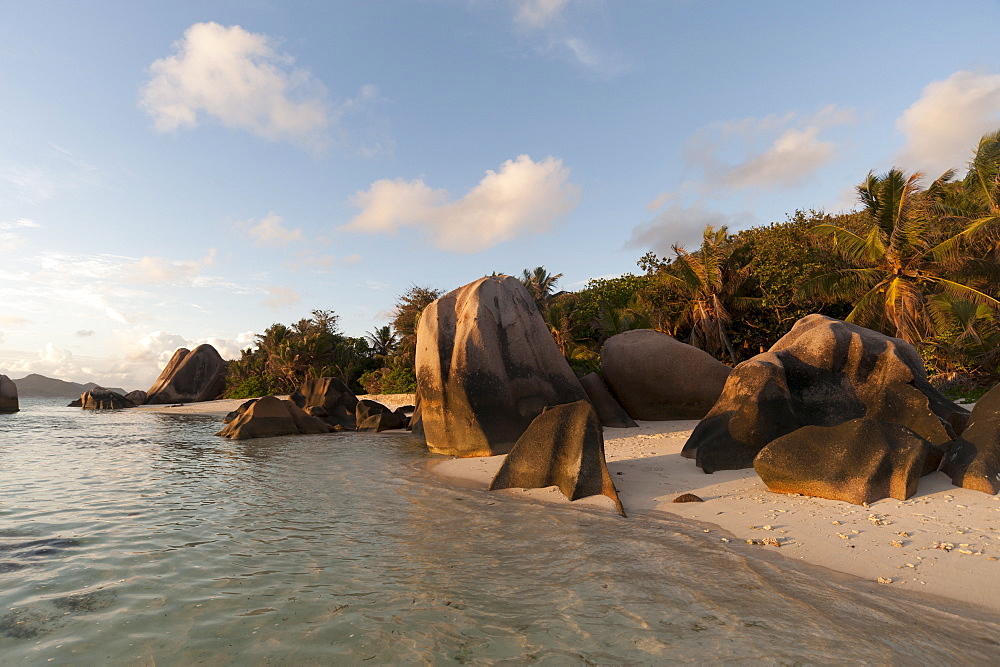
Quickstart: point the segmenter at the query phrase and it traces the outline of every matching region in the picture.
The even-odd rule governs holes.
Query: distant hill
[[[99,385],[92,382],[83,384],[50,378],[37,374],[31,374],[23,378],[13,380],[18,392],[18,397],[45,398],[79,398],[81,394]],[[124,395],[126,391],[120,388],[109,388],[110,390]]]

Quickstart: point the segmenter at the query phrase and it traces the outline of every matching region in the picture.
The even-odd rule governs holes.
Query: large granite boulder
[[[732,369],[702,350],[681,342],[664,333],[644,329],[624,332],[611,337],[604,344],[601,354],[601,376],[618,402],[633,419],[650,420],[700,419],[706,415],[718,398]]]
[[[191,350],[184,348],[178,349],[147,393],[146,404],[189,403],[213,400],[219,397],[224,389],[228,366],[214,347],[208,344],[202,344]]]
[[[358,399],[345,383],[338,378],[328,377],[309,379],[290,395],[290,400],[298,406],[310,413],[314,412],[328,423],[350,429],[354,429],[357,425],[355,416],[358,403]]]
[[[636,423],[611,394],[601,376],[597,373],[591,373],[580,378],[580,382],[599,417],[602,426],[616,428],[628,428],[637,427]]]
[[[241,414],[236,417],[216,435],[238,440],[300,434],[319,434],[333,432],[333,427],[322,420],[309,415],[289,400],[283,400],[273,396],[267,396],[256,400]]]
[[[596,412],[587,400],[581,400],[573,403],[555,406],[547,409],[535,418],[513,447],[490,485],[490,490],[509,488],[542,488],[556,485],[569,500],[604,494],[613,500],[619,513],[625,515],[622,505],[607,468],[601,424]]]
[[[355,418],[356,424],[360,425],[370,417],[384,413],[390,413],[393,411],[386,406],[376,401],[369,399],[359,399],[355,409]]]
[[[147,392],[140,390],[134,390],[124,394],[125,398],[133,403],[137,406],[141,405],[145,403],[147,398]]]
[[[507,453],[543,408],[586,399],[587,395],[556,345],[533,300],[519,280],[508,276],[487,276],[447,294],[428,305],[419,318],[416,352],[417,408],[411,421],[412,430],[433,452],[459,456],[484,456]]]
[[[98,386],[82,394],[79,400],[81,408],[88,410],[107,410],[129,408],[136,407],[136,403],[116,392]]]
[[[904,501],[915,493],[933,445],[904,426],[876,419],[862,418],[849,420],[835,426],[805,426],[772,441],[759,452],[752,465],[770,491],[780,493],[795,493],[860,504],[873,502],[889,496]]]
[[[223,419],[223,424],[228,424],[230,423],[242,415],[259,399],[257,398],[252,398],[239,405],[236,410],[230,411]]]
[[[1000,385],[997,385],[983,396],[973,408],[968,426],[954,442],[950,448],[941,467],[941,471],[948,475],[956,486],[992,494],[1000,493]]]
[[[14,382],[6,375],[0,375],[0,413],[13,413],[19,411],[19,405],[17,388]]]
[[[945,446],[965,424],[969,412],[948,400],[930,385],[917,351],[903,340],[815,313],[802,319],[768,351],[738,365],[727,380],[721,397],[689,437],[681,455],[694,459],[705,472],[750,467],[757,453],[768,443],[805,425],[832,426],[863,417],[901,424],[935,445]]]
[[[395,410],[387,410],[386,411],[373,413],[363,419],[359,419],[356,430],[360,432],[382,432],[388,430],[404,429],[408,427],[410,419],[405,412],[399,409]]]

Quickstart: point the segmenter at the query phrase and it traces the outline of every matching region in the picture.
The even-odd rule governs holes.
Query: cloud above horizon
[[[571,0],[514,0],[515,12],[514,21],[519,27],[530,29],[538,29],[546,27],[554,21],[564,10]]]
[[[283,225],[284,220],[281,216],[271,213],[261,219],[259,223],[251,225],[248,229],[248,233],[258,247],[271,247],[275,245],[284,247],[293,242],[303,240],[302,230],[287,227]]]
[[[748,213],[727,214],[698,205],[684,207],[678,204],[671,204],[652,219],[634,228],[624,247],[630,249],[646,251],[651,250],[661,256],[673,256],[673,245],[694,249],[701,244],[706,224],[716,227],[727,226],[733,231],[754,222],[753,216]]]
[[[517,32],[531,41],[537,53],[557,57],[584,67],[588,71],[601,76],[612,76],[620,73],[626,69],[621,57],[609,53],[595,46],[582,33],[580,29],[565,19],[566,12],[573,0],[513,0],[513,24]]]
[[[144,256],[133,264],[124,266],[123,271],[127,274],[129,279],[140,282],[156,284],[189,284],[197,278],[205,268],[212,266],[217,251],[212,247],[205,257],[199,260],[173,260],[162,257]]]
[[[278,310],[284,307],[296,304],[301,301],[300,295],[294,290],[288,287],[273,285],[266,285],[262,288],[267,295],[261,302],[261,304],[274,310]]]
[[[696,132],[689,141],[686,150],[687,164],[697,173],[703,189],[710,191],[715,189],[740,190],[755,188],[784,188],[797,186],[808,180],[836,157],[838,147],[834,141],[821,138],[822,133],[832,128],[855,122],[855,113],[849,109],[828,105],[814,114],[803,115],[795,111],[781,115],[773,114],[760,118],[749,118],[712,124]]]
[[[908,171],[922,171],[932,180],[949,169],[965,170],[982,135],[1000,129],[1000,74],[977,73],[963,70],[957,72],[942,80],[932,82],[925,87],[920,98],[904,112],[897,121],[897,128],[906,138],[906,144],[897,156],[898,164]]]
[[[488,170],[479,183],[459,199],[450,199],[446,190],[430,188],[421,178],[411,181],[385,179],[374,182],[368,190],[357,192],[349,201],[362,211],[341,229],[372,234],[394,234],[404,227],[415,227],[429,235],[433,244],[443,250],[460,253],[477,253],[528,233],[539,233],[549,230],[554,222],[574,209],[579,202],[580,188],[569,182],[569,169],[558,159],[550,156],[536,163],[526,154],[515,159],[505,161],[498,171]]]
[[[326,130],[332,119],[326,88],[307,70],[294,67],[295,58],[276,50],[276,41],[267,35],[249,32],[237,25],[227,27],[213,22],[193,24],[185,32],[183,38],[174,44],[175,54],[155,61],[149,67],[150,79],[142,89],[140,104],[153,119],[157,130],[167,132],[196,127],[202,114],[213,117],[226,126],[247,131],[263,139],[315,146],[326,142]]]

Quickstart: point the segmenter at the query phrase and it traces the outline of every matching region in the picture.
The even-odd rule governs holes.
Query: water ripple
[[[215,437],[216,418],[131,412],[89,413],[43,401],[25,401],[22,412],[0,417],[0,651],[9,662],[123,662],[190,663],[473,662],[635,663],[728,661],[779,662],[990,662],[1000,644],[1000,624],[979,609],[889,589],[705,537],[699,527],[654,515],[625,519],[596,512],[521,502],[487,492],[443,486],[422,472],[426,454],[404,437],[362,434],[275,438],[240,444]]]

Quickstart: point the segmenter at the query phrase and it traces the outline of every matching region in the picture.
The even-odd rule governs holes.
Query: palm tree
[[[843,298],[851,301],[855,307],[844,320],[879,329],[915,344],[936,333],[943,318],[939,307],[929,296],[940,293],[995,309],[1000,308],[1000,301],[981,289],[984,280],[976,276],[975,260],[960,254],[963,243],[976,235],[991,222],[978,219],[964,226],[955,234],[944,233],[935,196],[951,178],[953,172],[946,172],[926,193],[919,190],[920,173],[909,175],[895,168],[882,175],[869,174],[857,189],[868,223],[867,229],[856,231],[832,224],[821,224],[812,228],[814,234],[831,237],[836,251],[852,266],[809,279],[800,289],[799,298],[813,296]]]
[[[548,273],[543,266],[539,266],[532,271],[525,269],[521,281],[534,299],[540,311],[544,309],[545,305],[552,295],[555,285],[563,275],[562,273],[553,275]]]
[[[734,256],[736,246],[728,240],[728,228],[724,225],[717,230],[711,225],[706,225],[700,250],[693,254],[678,246],[673,246],[676,257],[672,263],[660,271],[659,276],[664,283],[679,294],[684,301],[682,312],[674,328],[674,334],[682,328],[690,327],[690,343],[713,354],[727,352],[734,364],[739,361],[728,334],[733,312],[742,311],[758,300],[740,294],[750,275],[746,267],[739,266]]]
[[[385,325],[367,333],[365,339],[371,344],[372,352],[375,356],[387,356],[394,351],[397,345],[397,339],[395,334],[389,325]]]

